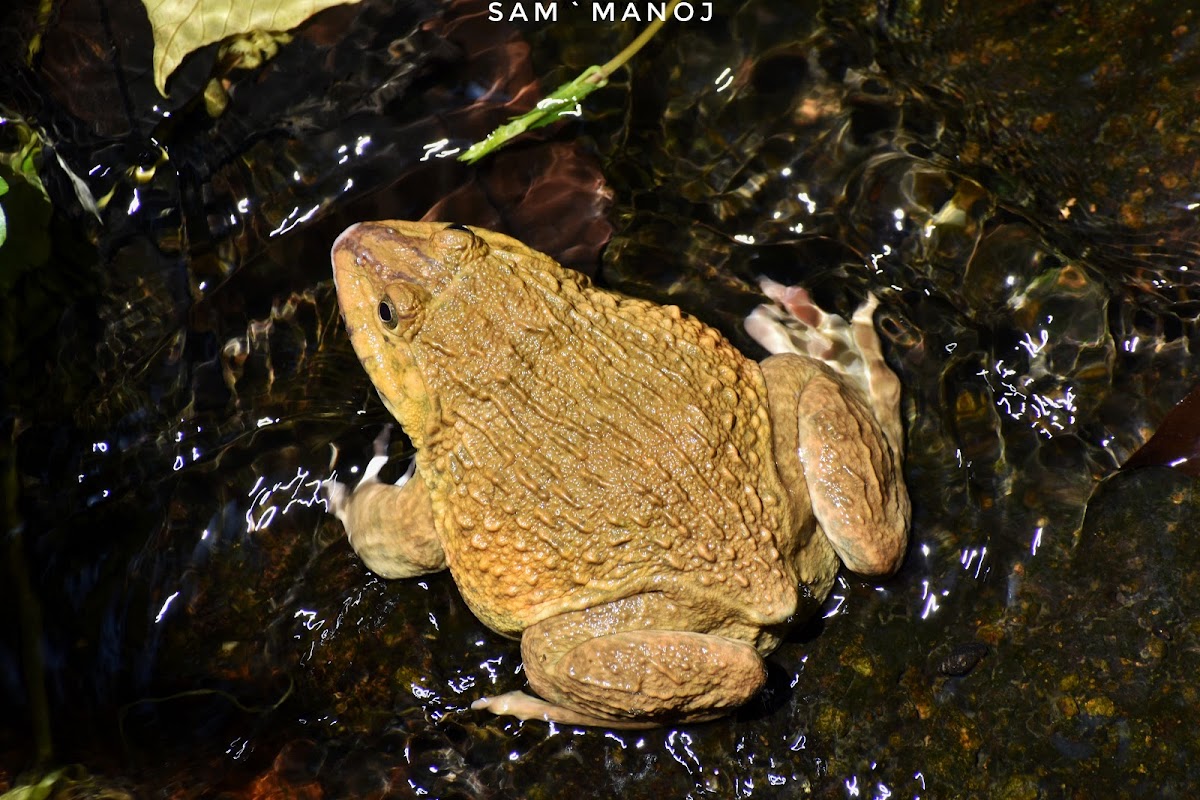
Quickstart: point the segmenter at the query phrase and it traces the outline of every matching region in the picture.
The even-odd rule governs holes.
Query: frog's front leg
[[[595,607],[548,618],[526,629],[521,639],[525,672],[532,687],[544,700],[517,691],[476,701],[471,707],[526,719],[540,719],[567,724],[629,728],[653,727],[664,724],[703,721],[721,716],[755,696],[765,683],[766,666],[753,644],[723,635],[656,628],[656,620],[670,620],[673,625],[701,624],[700,617],[657,593],[636,596]]]
[[[376,455],[369,464],[362,479],[353,491],[335,480],[326,486],[331,511],[342,521],[351,546],[369,569],[382,577],[390,579],[411,577],[445,569],[447,565],[444,551],[436,534],[430,494],[419,472],[411,472],[396,485],[378,481],[378,471],[387,460],[377,439]],[[380,439],[386,443],[386,433]]]

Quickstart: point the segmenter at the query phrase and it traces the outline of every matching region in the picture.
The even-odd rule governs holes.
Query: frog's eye
[[[386,297],[380,301],[378,308],[378,314],[381,322],[389,329],[394,329],[397,327],[399,320],[395,307],[391,299]]]
[[[419,329],[424,316],[425,307],[430,299],[430,294],[421,287],[411,283],[399,281],[387,286],[380,296],[377,308],[377,312],[380,322],[390,335],[413,336]]]
[[[470,229],[462,224],[454,223],[447,226],[445,230],[452,230],[464,232],[471,233]]]

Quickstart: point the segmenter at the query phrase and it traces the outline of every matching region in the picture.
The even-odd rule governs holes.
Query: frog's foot
[[[752,698],[765,684],[765,664],[755,647],[744,641],[685,629],[704,620],[657,593],[632,597],[580,611],[550,617],[526,629],[522,637],[522,652],[527,679],[544,701],[518,692],[478,701],[474,707],[528,719],[619,728],[643,728],[666,724],[703,721],[719,717]]]
[[[379,482],[378,473],[388,460],[386,453],[390,429],[389,425],[375,441],[375,456],[369,461],[362,478],[353,491],[339,481],[327,481],[326,492],[330,509],[343,524],[352,547],[370,570],[385,578],[404,578],[441,570],[446,567],[445,554],[436,535],[429,492],[413,463],[395,485]]]
[[[825,312],[815,304],[806,290],[798,286],[786,286],[762,277],[759,286],[774,303],[757,306],[745,320],[745,329],[758,343],[772,354],[795,353],[820,361],[843,377],[850,386],[861,392],[893,449],[902,457],[904,445],[899,411],[900,382],[885,361],[872,318],[879,302],[873,294],[857,309],[849,324],[839,316]]]
[[[622,728],[632,729],[657,727],[658,723],[649,721],[641,722],[627,720],[619,721],[608,718],[581,713],[565,707],[556,705],[519,691],[512,691],[497,696],[480,698],[471,704],[472,710],[486,710],[498,716],[511,716],[524,720],[539,720],[567,725]]]

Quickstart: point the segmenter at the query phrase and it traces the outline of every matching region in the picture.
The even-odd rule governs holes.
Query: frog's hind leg
[[[873,318],[879,300],[871,293],[857,309],[848,323],[836,314],[831,314],[818,307],[805,289],[798,286],[786,286],[764,278],[759,281],[764,294],[776,303],[758,306],[745,321],[746,329],[756,341],[772,354],[795,353],[818,360],[845,378],[846,385],[864,394],[864,399],[898,458],[902,459],[904,446],[899,407],[901,391],[899,379],[886,363]]]
[[[769,357],[760,364],[767,386],[772,418],[780,420],[774,432],[776,455],[781,477],[802,474],[814,518],[847,568],[864,575],[887,575],[897,570],[907,545],[910,507],[901,472],[901,458],[872,411],[857,392],[851,392],[829,367],[812,359],[787,353]]]
[[[526,629],[521,640],[525,672],[532,687],[544,700],[517,691],[476,701],[471,707],[526,719],[540,719],[566,724],[630,728],[642,728],[677,723],[703,721],[721,716],[755,696],[766,681],[765,664],[755,647],[746,641],[708,633],[660,628],[657,619],[684,627],[697,621],[683,608],[659,594],[646,594],[546,619]]]
[[[744,322],[747,332],[774,355],[762,362],[773,420],[777,463],[784,479],[803,473],[802,481],[811,500],[813,513],[831,544],[848,568],[867,575],[888,574],[897,568],[906,548],[909,520],[909,499],[902,479],[903,433],[900,417],[900,381],[886,364],[872,317],[879,301],[871,294],[848,322],[819,308],[803,288],[761,279],[761,289],[774,303],[759,305]]]
[[[436,535],[430,494],[419,473],[412,467],[396,485],[378,481],[378,474],[386,460],[387,430],[375,442],[375,456],[369,463],[360,482],[353,491],[335,480],[326,483],[326,493],[331,511],[342,521],[351,546],[369,569],[384,578],[406,578],[441,570],[447,567],[444,551]]]

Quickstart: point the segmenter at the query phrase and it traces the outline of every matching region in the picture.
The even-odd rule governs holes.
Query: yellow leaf
[[[323,9],[358,0],[143,0],[153,31],[155,46],[153,63],[155,85],[164,97],[166,80],[188,54],[195,50],[228,37],[258,31],[288,31]]]

